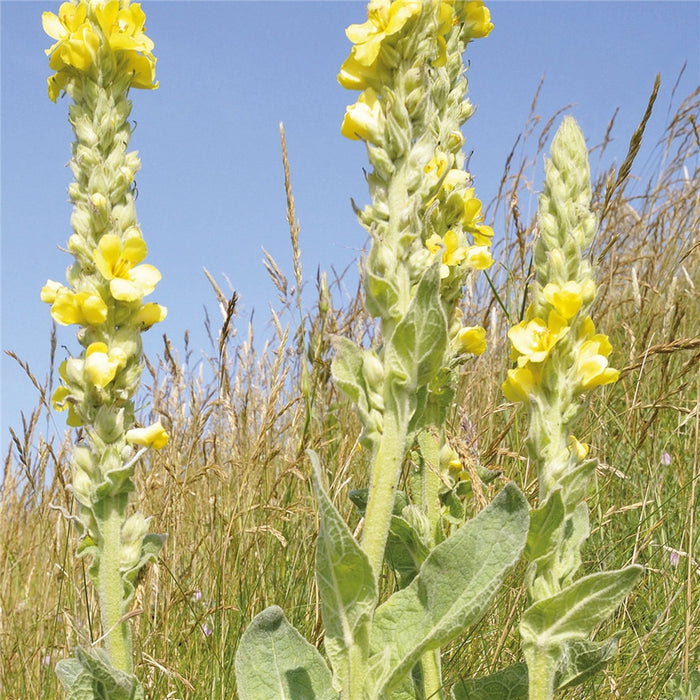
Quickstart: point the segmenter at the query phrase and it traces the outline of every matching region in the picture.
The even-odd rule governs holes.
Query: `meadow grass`
[[[302,274],[299,229],[288,175],[287,196],[294,269],[291,283],[269,255],[264,264],[279,293],[279,305],[271,313],[271,337],[261,343],[236,315],[236,294],[224,292],[210,276],[220,315],[205,320],[213,346],[203,366],[196,351],[165,336],[162,356],[147,363],[141,402],[166,425],[172,440],[159,452],[152,451],[137,471],[135,507],[155,515],[152,531],[169,533],[157,564],[145,568],[132,616],[137,670],[150,698],[222,699],[235,697],[233,658],[242,632],[256,612],[276,602],[305,637],[321,647],[322,634],[313,563],[318,518],[310,485],[306,447],[316,449],[329,471],[330,495],[352,527],[360,520],[346,492],[366,483],[368,456],[358,443],[360,422],[329,379],[333,333],[369,344],[374,334],[359,293],[344,299],[342,275],[330,280],[328,296],[319,277],[315,282],[319,302],[310,311],[301,305]],[[700,90],[679,105],[640,177],[631,157],[619,166],[601,167],[613,127],[591,154],[595,212],[603,215],[594,250],[599,291],[594,312],[597,326],[610,337],[621,378],[591,401],[579,435],[601,461],[590,497],[592,534],[584,550],[584,573],[639,563],[647,567],[643,582],[600,633],[600,638],[625,628],[617,659],[587,684],[561,694],[565,698],[671,698],[669,681],[700,668],[700,459],[700,232],[699,126]],[[83,561],[75,559],[75,534],[55,506],[71,509],[69,440],[52,437],[50,401],[56,341],[48,344],[50,372],[43,380],[25,368],[37,391],[37,407],[14,431],[5,462],[0,504],[0,697],[19,700],[60,696],[53,666],[77,644],[88,645],[101,637],[96,602]],[[468,467],[477,461],[504,474],[496,487],[473,482],[473,513],[484,507],[504,481],[513,479],[535,500],[535,474],[525,458],[526,415],[503,399],[500,389],[508,364],[507,327],[523,315],[535,222],[524,219],[518,203],[531,196],[532,177],[558,119],[537,117],[535,100],[531,117],[508,160],[492,214],[502,224],[490,282],[466,290],[466,316],[487,327],[489,350],[466,366],[448,434]],[[521,567],[508,580],[491,610],[467,637],[445,650],[444,681],[487,673],[521,659],[516,625],[525,603]],[[382,581],[387,591],[395,585],[390,574]]]

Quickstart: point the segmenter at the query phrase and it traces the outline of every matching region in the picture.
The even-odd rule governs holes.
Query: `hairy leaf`
[[[369,626],[376,603],[377,593],[376,585],[369,559],[330,500],[323,486],[318,456],[309,449],[312,468],[312,477],[321,516],[321,523],[316,550],[316,573],[321,603],[321,609],[325,630],[325,648],[334,671],[337,689],[345,687],[352,669],[352,657],[367,659],[369,648]],[[356,678],[352,685],[360,682]]]
[[[59,661],[56,667],[56,673],[66,692],[66,700],[143,700],[144,696],[143,689],[135,675],[115,669],[111,666],[105,652],[98,649],[88,651],[78,648],[76,652],[76,657]]]
[[[535,603],[523,613],[520,625],[520,630],[527,656],[528,645],[537,649],[532,653],[540,653],[540,650],[560,648],[569,640],[587,638],[596,626],[607,619],[637,583],[643,571],[642,566],[634,565],[624,569],[606,572],[598,572],[582,578],[552,597]]]
[[[586,640],[576,640],[567,644],[564,649],[555,678],[555,685],[559,690],[580,684],[616,656],[620,634],[619,633],[602,642],[593,642]],[[483,677],[461,680],[452,689],[452,700],[527,700],[529,688],[527,664],[520,662]]]
[[[386,366],[392,368],[397,381],[411,391],[415,391],[419,386],[427,384],[440,368],[447,341],[447,321],[439,299],[440,282],[439,265],[434,265],[426,270],[417,286],[416,292],[405,314],[400,320],[387,344],[387,361]]]
[[[338,694],[333,690],[331,674],[323,658],[315,647],[306,641],[296,629],[288,623],[281,608],[272,605],[261,612],[253,619],[241,638],[235,659],[235,668],[238,691],[241,700],[338,700]]]
[[[528,526],[528,504],[519,489],[511,482],[503,489],[489,506],[431,551],[418,575],[408,587],[395,593],[376,612],[372,629],[371,648],[374,653],[387,655],[380,677],[374,679],[378,696],[390,690],[407,675],[424,652],[442,646],[483,616],[507,573],[518,560],[525,544]]]

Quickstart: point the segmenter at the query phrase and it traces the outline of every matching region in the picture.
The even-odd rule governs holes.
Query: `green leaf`
[[[56,673],[66,692],[66,700],[143,700],[144,692],[136,676],[114,668],[110,664],[106,653],[99,649],[87,651],[77,647],[75,658],[66,659],[59,662],[56,667]]]
[[[353,489],[349,491],[348,495],[351,501],[356,507],[361,516],[365,516],[368,500],[369,489],[365,488]],[[403,508],[409,504],[408,498],[404,492],[397,490],[394,494],[394,503],[392,511],[393,514],[399,516],[402,514]]]
[[[637,564],[624,569],[606,572],[598,572],[580,579],[556,595],[533,604],[523,614],[520,625],[520,630],[527,659],[529,646],[536,655],[542,650],[563,648],[565,643],[574,639],[582,639],[588,637],[596,626],[606,620],[635,586],[642,574],[643,568]]]
[[[679,676],[671,680],[668,686],[666,698],[669,700],[700,700],[700,670],[695,670],[690,672],[687,682]]]
[[[559,482],[561,486],[562,496],[565,500],[565,508],[569,513],[580,503],[585,500],[588,494],[590,480],[598,463],[596,459],[588,459],[579,464],[571,466],[562,477]]]
[[[391,369],[397,382],[404,385],[408,391],[413,391],[428,383],[441,367],[441,363],[447,343],[447,321],[439,298],[440,282],[440,264],[435,264],[427,269],[418,284],[414,296],[407,309],[405,314],[397,324],[386,346],[386,367]]]
[[[549,555],[554,552],[561,539],[561,535],[564,525],[565,512],[560,487],[550,493],[546,501],[539,507],[530,511],[530,526],[524,556],[530,562]]]
[[[486,467],[477,462],[476,467],[477,474],[481,480],[483,484],[488,485],[494,481],[504,473],[500,470],[493,470]]]
[[[168,535],[148,533],[143,538],[141,548],[141,555],[137,563],[129,569],[123,572],[122,576],[124,584],[124,600],[127,605],[133,598],[139,573],[144,566],[148,563],[156,562],[160,551]]]
[[[386,266],[375,259],[382,253],[387,252],[387,246],[378,244],[372,244],[365,268],[365,303],[367,310],[371,316],[385,318],[395,317],[401,312],[398,308],[399,293],[396,287],[394,275],[377,274],[377,271],[382,270]]]
[[[380,677],[373,679],[377,697],[389,691],[408,674],[424,652],[444,645],[484,615],[508,571],[516,564],[525,545],[529,521],[527,500],[512,481],[498,495],[490,505],[430,552],[418,575],[408,587],[395,593],[376,611],[372,628],[371,649],[374,654],[387,654]]]
[[[349,679],[354,669],[353,658],[367,659],[369,650],[369,629],[377,598],[377,590],[373,572],[368,558],[327,495],[323,486],[319,457],[309,449],[308,453],[312,467],[312,478],[320,512],[321,521],[316,554],[316,572],[321,604],[321,609],[325,630],[325,648],[333,669],[338,689],[359,684],[361,679]],[[365,669],[357,669],[364,674]]]
[[[340,336],[333,336],[333,345],[335,353],[331,366],[332,376],[337,386],[355,403],[359,403],[360,397],[365,395],[365,385],[362,373],[363,359],[363,351],[347,338]]]
[[[397,490],[394,495],[393,517],[390,524],[385,553],[385,559],[388,565],[399,575],[401,589],[409,584],[418,572],[429,551],[414,528],[401,515],[402,511],[409,504],[405,493]],[[349,492],[349,497],[363,517],[366,512],[368,497],[368,489],[354,489]]]
[[[588,506],[586,502],[582,501],[577,506],[571,515],[566,520],[562,539],[561,552],[555,573],[562,587],[568,586],[581,565],[581,549],[590,534],[590,526]]]
[[[558,690],[580,684],[610,661],[616,655],[621,632],[602,642],[592,642],[588,640],[576,640],[566,644],[557,670],[555,684]],[[514,664],[487,676],[459,681],[452,689],[453,700],[527,700],[529,689],[527,665],[523,662]]]
[[[595,642],[588,640],[573,640],[565,645],[556,677],[556,684],[559,689],[578,685],[600,670],[611,660],[616,656],[618,650],[619,642],[622,633],[618,632],[602,642]]]
[[[452,700],[528,700],[528,673],[526,664],[521,662],[507,667],[487,676],[459,681],[452,689]]]
[[[338,694],[333,690],[330,670],[317,649],[305,640],[295,628],[288,623],[281,609],[277,606],[271,606],[259,613],[252,621],[242,636],[235,658],[235,668],[238,691],[241,700],[338,700]]]
[[[385,558],[388,565],[399,575],[401,588],[405,588],[415,577],[430,552],[413,526],[403,518],[392,515],[385,553]]]

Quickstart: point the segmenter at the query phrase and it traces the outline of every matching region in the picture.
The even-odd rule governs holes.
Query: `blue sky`
[[[364,2],[174,2],[143,0],[148,33],[156,44],[158,91],[132,91],[135,130],[131,146],[141,154],[137,210],[149,251],[148,260],[162,271],[163,279],[150,299],[168,306],[168,318],[146,334],[146,352],[152,357],[161,352],[164,332],[181,351],[186,328],[196,361],[209,346],[204,329],[204,306],[216,324],[219,318],[215,298],[202,270],[205,266],[225,290],[228,278],[241,297],[237,326],[242,337],[253,309],[262,335],[269,304],[276,302],[276,292],[261,263],[263,246],[293,279],[279,143],[279,121],[285,125],[306,279],[314,280],[317,268],[341,270],[353,265],[367,238],[351,212],[350,198],[361,204],[368,200],[363,175],[366,159],[362,144],[344,139],[338,132],[345,108],[357,95],[341,88],[334,77],[351,47],[343,32],[348,24],[365,20]],[[620,162],[645,107],[656,73],[661,73],[661,92],[649,128],[648,149],[661,133],[673,87],[684,63],[688,63],[676,94],[683,98],[700,83],[700,2],[566,2],[531,0],[489,2],[495,31],[469,46],[469,97],[479,108],[464,129],[478,196],[486,203],[495,195],[507,155],[523,127],[540,78],[545,76],[538,111],[545,119],[569,103],[590,144],[599,143],[616,108],[619,112],[608,157]],[[71,132],[67,120],[68,98],[53,104],[46,95],[47,59],[43,52],[52,42],[41,29],[41,12],[58,10],[59,2],[0,1],[1,59],[1,347],[22,357],[40,379],[47,374],[51,321],[48,307],[39,301],[39,290],[49,277],[61,281],[71,258],[60,250],[70,236],[68,194]],[[17,364],[3,353],[0,448],[9,442],[8,426],[20,426],[20,411],[30,412],[38,395]],[[79,348],[70,329],[59,329],[58,359]],[[535,210],[535,199],[521,204],[524,216]],[[642,151],[636,170],[642,170],[648,151]],[[308,284],[307,303],[313,303],[313,284]]]

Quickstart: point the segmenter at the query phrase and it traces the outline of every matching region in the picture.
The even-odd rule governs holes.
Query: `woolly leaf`
[[[235,659],[235,668],[238,691],[241,700],[338,700],[338,694],[333,690],[331,674],[326,663],[316,648],[305,640],[295,628],[288,623],[281,609],[277,606],[271,606],[261,612],[253,619],[241,638]]]

